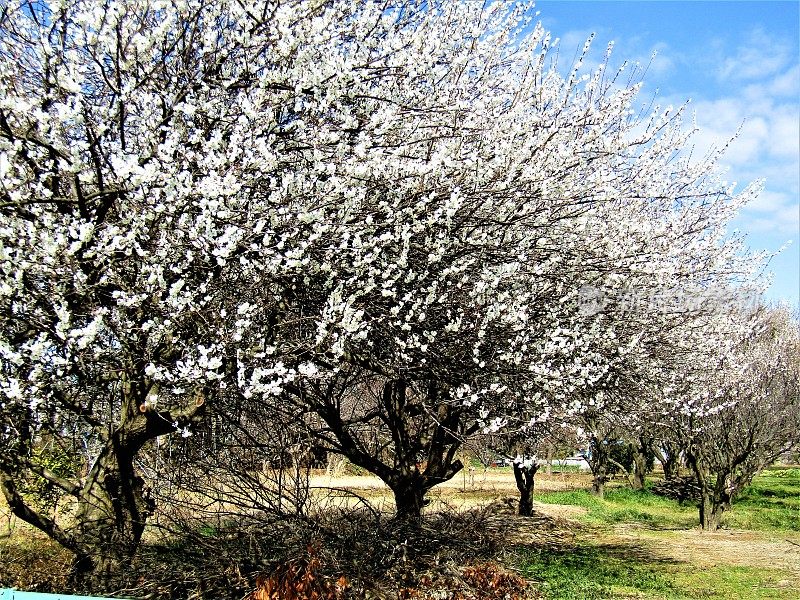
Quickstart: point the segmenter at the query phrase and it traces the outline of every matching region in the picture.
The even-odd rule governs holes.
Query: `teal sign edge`
[[[0,600],[102,600],[102,597],[79,596],[60,594],[55,594],[19,591],[12,589],[0,589]]]

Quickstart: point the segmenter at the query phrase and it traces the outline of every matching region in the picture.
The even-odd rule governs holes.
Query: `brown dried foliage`
[[[342,575],[335,579],[325,576],[320,573],[321,564],[316,546],[309,545],[306,550],[306,555],[282,564],[269,575],[257,577],[257,588],[245,600],[347,600],[349,596],[350,585],[346,577]]]

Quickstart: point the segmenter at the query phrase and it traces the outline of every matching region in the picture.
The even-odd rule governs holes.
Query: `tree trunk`
[[[107,588],[118,571],[128,563],[138,549],[147,519],[153,514],[156,505],[147,492],[144,480],[134,472],[134,459],[148,441],[170,433],[193,422],[202,415],[206,395],[197,390],[192,402],[180,408],[157,412],[143,404],[145,393],[152,389],[140,381],[134,382],[123,374],[120,380],[122,389],[119,424],[106,423],[112,431],[102,436],[103,446],[84,478],[61,477],[51,472],[36,470],[26,455],[22,456],[17,467],[0,459],[0,488],[12,512],[21,519],[39,529],[74,555],[72,578],[75,589],[92,591]],[[37,472],[74,501],[75,514],[63,524],[33,507],[19,491],[15,480],[27,470]]]
[[[677,479],[680,475],[679,460],[677,455],[668,455],[662,465],[665,480],[672,480]]]
[[[428,489],[422,485],[420,481],[415,478],[404,478],[394,481],[390,486],[394,496],[396,507],[396,512],[395,519],[399,521],[417,521],[421,520],[423,507],[427,504],[425,497]]]
[[[592,487],[592,494],[601,499],[604,497],[604,484],[609,480],[605,465],[600,466],[598,466],[593,478]]]
[[[604,498],[604,486],[610,479],[608,473],[609,455],[608,450],[603,442],[595,437],[592,437],[590,448],[589,464],[593,475],[592,494],[600,498]]]
[[[718,529],[721,524],[723,515],[731,506],[732,497],[727,488],[727,478],[726,473],[722,472],[717,474],[715,483],[711,491],[711,504],[705,508],[704,513],[700,515],[703,528],[709,531],[714,531]]]
[[[116,573],[134,554],[139,544],[147,518],[153,513],[154,505],[145,492],[144,481],[134,473],[131,453],[115,450],[115,446],[107,445],[95,462],[82,486],[59,479],[65,491],[76,500],[76,512],[68,527],[63,527],[55,520],[31,507],[16,486],[13,473],[0,470],[0,486],[10,508],[19,518],[40,529],[74,555],[71,580],[77,590],[94,591],[107,587]]]
[[[634,490],[643,490],[645,487],[645,482],[646,476],[644,470],[639,468],[642,466],[636,458],[635,459],[635,469],[632,480],[632,486]]]
[[[723,515],[729,506],[728,502],[723,498],[717,498],[713,491],[710,490],[702,494],[699,506],[701,528],[705,531],[714,532],[720,527]]]
[[[94,587],[108,582],[121,566],[131,559],[138,548],[147,518],[153,514],[154,504],[145,491],[144,480],[133,472],[132,455],[122,450],[110,453],[110,447],[95,463],[78,497],[78,507],[76,515],[77,528],[75,534],[78,550],[75,559],[74,580],[81,587]]]
[[[360,439],[359,430],[364,424],[355,429],[343,418],[337,397],[317,396],[314,409],[329,427],[337,442],[336,451],[347,457],[352,463],[364,468],[384,481],[394,494],[398,520],[420,520],[422,508],[426,505],[425,495],[432,487],[451,479],[464,467],[455,457],[465,437],[474,432],[477,426],[463,424],[461,409],[441,397],[438,382],[429,382],[425,395],[428,406],[423,406],[418,396],[409,398],[407,384],[402,380],[390,380],[385,382],[377,409],[381,419],[374,422],[376,427],[385,427],[391,438],[391,452],[374,451],[372,441]]]
[[[718,473],[712,486],[711,476],[713,476],[702,467],[702,457],[689,452],[687,456],[690,465],[695,474],[701,494],[699,506],[700,525],[704,531],[716,531],[720,526],[724,512],[731,506],[731,497],[726,488],[726,473]]]
[[[517,487],[520,494],[518,513],[521,516],[533,516],[533,498],[535,482],[535,475],[539,468],[538,463],[527,467],[514,462],[513,467]]]
[[[663,441],[661,443],[662,448],[660,451],[656,444],[654,448],[656,457],[662,465],[664,475],[664,479],[668,481],[676,479],[680,476],[680,452],[677,445]]]
[[[641,442],[632,444],[633,457],[634,463],[634,472],[631,480],[632,488],[636,490],[643,490],[645,486],[645,480],[647,469],[647,458],[644,447],[644,441],[639,441]]]

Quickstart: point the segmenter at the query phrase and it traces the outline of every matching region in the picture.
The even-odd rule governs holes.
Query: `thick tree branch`
[[[45,533],[51,538],[70,551],[77,552],[78,548],[75,538],[66,532],[52,519],[31,508],[26,502],[16,487],[13,477],[4,471],[0,470],[0,486],[7,502],[14,515]]]

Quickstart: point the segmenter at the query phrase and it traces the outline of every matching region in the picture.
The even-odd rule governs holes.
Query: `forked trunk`
[[[717,530],[721,524],[723,515],[729,506],[726,501],[715,498],[713,493],[709,492],[702,494],[701,500],[699,506],[701,527],[705,531],[713,532]]]
[[[716,531],[720,526],[724,512],[731,506],[732,497],[726,487],[726,478],[725,473],[718,473],[715,478],[702,467],[701,457],[689,452],[688,458],[695,475],[700,491],[699,514],[701,527],[705,531]]]
[[[40,474],[72,499],[74,511],[67,519],[58,519],[36,509],[18,489],[17,478],[33,465],[24,459],[21,471],[0,460],[0,489],[14,515],[42,531],[74,555],[71,577],[76,590],[101,590],[108,587],[133,556],[139,547],[147,519],[154,513],[155,504],[146,491],[144,480],[134,472],[134,458],[148,441],[174,432],[178,426],[185,426],[201,416],[206,397],[197,391],[191,403],[179,409],[157,412],[143,405],[143,387],[122,374],[121,381],[122,396],[120,421],[103,439],[103,444],[86,477],[78,481],[74,478],[62,477],[45,470]]]
[[[665,480],[671,481],[676,479],[680,476],[679,461],[679,457],[674,455],[668,455],[662,463],[662,466]]]
[[[538,464],[527,466],[522,465],[515,462],[513,468],[517,487],[520,494],[518,513],[521,516],[533,516],[533,499],[535,483],[535,475],[539,468]]]
[[[316,397],[314,409],[325,422],[336,439],[337,450],[355,464],[378,476],[392,490],[396,505],[396,519],[401,521],[420,520],[425,503],[425,495],[432,487],[451,479],[464,467],[455,457],[465,438],[477,429],[477,425],[463,423],[463,408],[451,402],[441,391],[447,387],[432,380],[422,390],[416,389],[411,394],[405,380],[389,380],[384,383],[376,408],[374,426],[384,428],[391,440],[391,452],[383,450],[372,452],[372,442],[361,439],[361,421],[357,427],[343,418],[338,401],[325,395]]]

